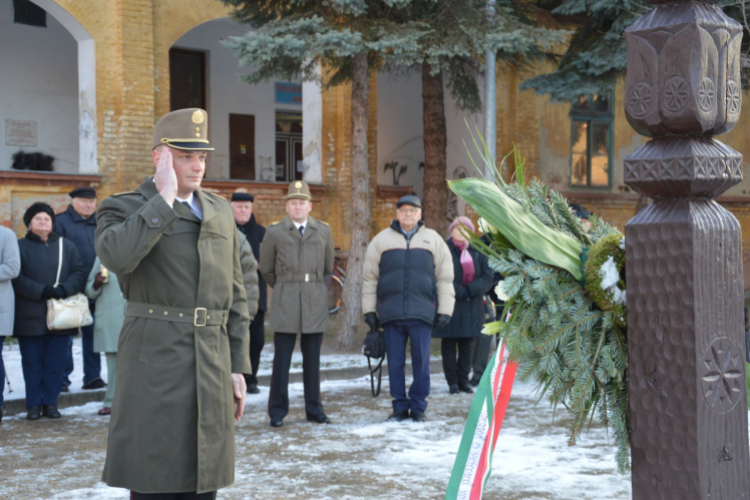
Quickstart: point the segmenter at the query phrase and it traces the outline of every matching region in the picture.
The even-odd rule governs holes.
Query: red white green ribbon
[[[494,355],[491,364],[486,369],[476,390],[446,493],[445,500],[480,500],[485,486],[491,472],[492,457],[509,401],[517,367],[516,362],[509,362],[505,344],[501,343]]]

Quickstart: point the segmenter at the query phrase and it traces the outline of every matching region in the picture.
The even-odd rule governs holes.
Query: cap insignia
[[[300,190],[302,186],[302,183],[298,181],[295,183],[295,187],[297,190],[297,194],[300,194]]]
[[[192,114],[191,118],[192,122],[196,124],[200,124],[203,123],[204,119],[203,113],[199,110],[197,110]]]

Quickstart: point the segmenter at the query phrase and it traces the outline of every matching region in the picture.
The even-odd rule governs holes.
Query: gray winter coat
[[[18,244],[16,236],[14,232],[7,228],[0,226],[0,336],[11,336],[13,332],[14,317],[15,309],[15,297],[11,280],[17,277],[20,271],[20,257]]]

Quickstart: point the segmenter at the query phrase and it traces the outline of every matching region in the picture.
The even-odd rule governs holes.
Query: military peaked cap
[[[312,197],[310,191],[309,185],[303,181],[294,181],[289,185],[288,194],[286,199],[304,199],[312,201]]]
[[[159,119],[155,127],[153,139],[153,149],[164,144],[176,149],[188,151],[214,151],[207,138],[208,116],[206,111],[198,108],[187,108],[170,112]]]

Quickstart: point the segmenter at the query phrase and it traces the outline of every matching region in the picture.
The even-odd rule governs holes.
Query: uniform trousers
[[[265,340],[264,322],[265,312],[260,310],[259,310],[250,325],[250,345],[249,349],[250,353],[250,359],[252,370],[252,374],[245,377],[247,385],[257,385],[257,375],[259,367],[261,352],[264,346]]]
[[[106,353],[107,369],[108,373],[107,378],[107,388],[102,407],[111,408],[114,396],[116,383],[117,355],[117,353]]]
[[[445,377],[449,386],[458,386],[462,388],[468,387],[469,383],[469,372],[471,368],[472,348],[474,342],[474,338],[470,337],[464,338],[441,338],[441,349],[442,361]]]
[[[270,418],[277,419],[282,419],[287,415],[289,407],[288,385],[291,362],[296,340],[296,334],[275,332],[274,337],[274,345],[275,349],[268,410]],[[309,417],[316,417],[324,414],[320,392],[320,354],[323,337],[323,333],[306,333],[301,335],[301,348],[303,359],[303,379],[305,406],[306,412]]]
[[[216,500],[217,491],[198,494],[194,492],[180,493],[163,493],[145,494],[131,491],[130,499],[133,500]]]
[[[416,320],[391,321],[383,326],[386,346],[390,393],[393,398],[392,405],[394,411],[406,411],[410,409],[414,412],[424,413],[427,406],[427,400],[430,390],[430,355],[432,326],[422,321]],[[406,344],[408,339],[411,344],[411,351],[413,378],[407,398],[405,376]]]
[[[101,377],[101,356],[99,352],[94,352],[93,348],[94,340],[94,322],[91,326],[81,327],[82,341],[83,373],[83,385]],[[73,345],[73,338],[72,335],[69,339],[64,375],[64,383],[70,387],[70,375],[74,370],[74,362],[72,349]],[[95,302],[89,302],[89,308],[93,318],[95,315]]]
[[[22,358],[22,368],[26,389],[26,404],[27,408],[40,405],[57,406],[57,400],[62,387],[63,374],[67,345],[69,340],[69,336],[61,336],[49,335],[25,337],[18,337],[19,346]]]

